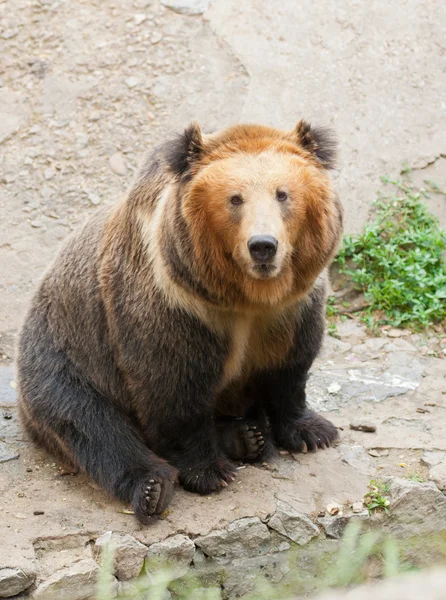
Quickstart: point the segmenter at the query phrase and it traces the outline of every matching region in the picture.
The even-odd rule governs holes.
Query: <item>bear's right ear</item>
[[[323,127],[315,127],[303,120],[299,121],[291,135],[294,141],[296,142],[307,151],[314,155],[319,163],[326,169],[334,169],[336,165],[336,157],[337,145],[335,137],[333,133],[329,128]]]
[[[195,121],[185,129],[184,133],[179,136],[168,144],[166,155],[167,161],[172,171],[179,176],[185,176],[192,175],[192,167],[202,156],[204,149],[202,134],[199,126]]]

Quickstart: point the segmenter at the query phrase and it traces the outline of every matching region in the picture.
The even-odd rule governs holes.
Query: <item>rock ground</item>
[[[354,319],[338,324],[338,339],[329,336],[309,382],[309,396],[316,410],[327,411],[342,433],[339,447],[315,454],[278,456],[266,466],[241,466],[236,482],[218,495],[200,498],[179,490],[165,518],[150,528],[141,528],[119,503],[113,501],[84,477],[65,474],[53,459],[27,445],[19,429],[15,409],[14,344],[26,304],[42,273],[62,240],[100,204],[115,202],[125,191],[145,151],[195,118],[208,130],[239,121],[257,121],[290,128],[299,117],[335,127],[341,142],[341,168],[334,175],[346,208],[346,231],[358,231],[365,222],[382,173],[396,173],[407,161],[418,184],[431,179],[446,187],[445,82],[442,72],[446,11],[445,3],[374,2],[373,8],[352,0],[346,3],[306,2],[297,10],[295,0],[284,0],[273,10],[264,0],[198,2],[139,0],[105,3],[97,1],[17,0],[13,3],[0,1],[0,275],[0,540],[0,598],[37,587],[37,594],[50,593],[61,577],[79,589],[97,572],[90,543],[111,530],[147,546],[169,538],[166,553],[179,551],[179,571],[195,552],[194,564],[207,558],[196,549],[206,547],[216,561],[223,559],[208,548],[228,541],[235,575],[224,584],[234,595],[241,590],[236,574],[246,572],[237,530],[252,520],[260,555],[248,557],[254,567],[271,569],[271,578],[281,579],[287,568],[279,561],[274,569],[266,560],[297,541],[314,548],[322,537],[328,549],[346,523],[343,515],[332,516],[324,509],[336,503],[349,516],[349,505],[361,501],[371,477],[393,476],[432,479],[442,490],[446,489],[446,342],[439,332],[421,336],[387,329],[379,338],[370,337]],[[428,203],[446,226],[445,195],[437,194]],[[140,557],[141,546],[126,538],[128,547]],[[357,431],[360,424],[376,426],[376,432]]]

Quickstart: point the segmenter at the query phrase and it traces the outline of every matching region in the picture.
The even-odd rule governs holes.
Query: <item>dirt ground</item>
[[[106,496],[83,477],[62,474],[58,463],[24,443],[15,414],[14,344],[25,307],[43,271],[63,239],[100,205],[114,202],[124,194],[146,150],[196,118],[207,131],[240,121],[255,121],[290,128],[301,118],[334,127],[340,140],[341,164],[334,176],[346,209],[346,231],[358,231],[366,220],[382,174],[397,174],[405,162],[413,167],[418,184],[429,178],[446,188],[446,80],[444,76],[446,5],[442,2],[409,1],[362,3],[352,0],[340,3],[285,0],[276,5],[262,0],[214,0],[203,15],[189,16],[171,11],[155,0],[123,0],[119,3],[79,0],[75,3],[62,0],[4,0],[0,2],[0,535],[0,565],[34,563],[39,538],[118,530],[131,533],[146,543],[163,539],[174,532],[201,535],[243,516],[268,516],[279,497],[292,497],[302,511],[315,516],[334,500],[342,504],[362,500],[370,478],[388,474],[427,479],[435,465],[420,461],[426,451],[436,451],[439,465],[446,461],[446,341],[435,331],[426,336],[390,331],[373,339],[352,319],[338,325],[340,339],[328,337],[323,353],[313,371],[309,387],[311,401],[341,428],[341,446],[312,455],[281,456],[265,467],[240,466],[238,481],[216,496],[200,498],[178,490],[167,517],[149,529],[141,529],[123,507]],[[432,198],[431,206],[446,227],[445,195]],[[372,421],[378,429],[373,434],[349,429],[353,420]]]

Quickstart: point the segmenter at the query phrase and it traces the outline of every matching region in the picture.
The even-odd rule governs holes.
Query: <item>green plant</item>
[[[385,495],[389,490],[389,484],[378,480],[371,480],[369,486],[370,491],[366,494],[364,498],[364,502],[366,505],[370,514],[375,511],[382,510],[387,513],[390,502],[389,498]]]
[[[407,479],[418,483],[422,483],[426,482],[426,480],[420,473],[416,472],[412,473],[407,476]]]
[[[338,315],[338,309],[336,306],[336,298],[333,296],[329,296],[327,300],[326,314],[327,316],[327,334],[333,337],[338,337],[336,319]]]
[[[427,209],[422,200],[422,196],[428,196],[425,191],[414,188],[409,182],[393,181],[384,177],[383,182],[393,185],[395,191],[392,195],[376,200],[377,213],[374,222],[366,226],[362,235],[345,236],[343,246],[336,259],[340,272],[352,279],[358,290],[364,293],[371,305],[362,311],[362,317],[370,328],[383,324],[419,329],[446,318],[446,265],[444,255],[446,248],[446,235],[435,218]]]

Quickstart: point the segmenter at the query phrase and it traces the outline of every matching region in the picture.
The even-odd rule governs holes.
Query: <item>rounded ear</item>
[[[330,128],[322,127],[314,127],[302,119],[296,126],[292,134],[293,141],[307,151],[314,155],[320,164],[327,169],[332,169],[336,167],[337,144],[334,134]]]
[[[193,122],[185,129],[183,133],[173,140],[167,143],[166,154],[167,161],[173,172],[177,175],[187,177],[192,175],[192,166],[202,157],[204,149],[203,139],[200,127],[197,122]]]

